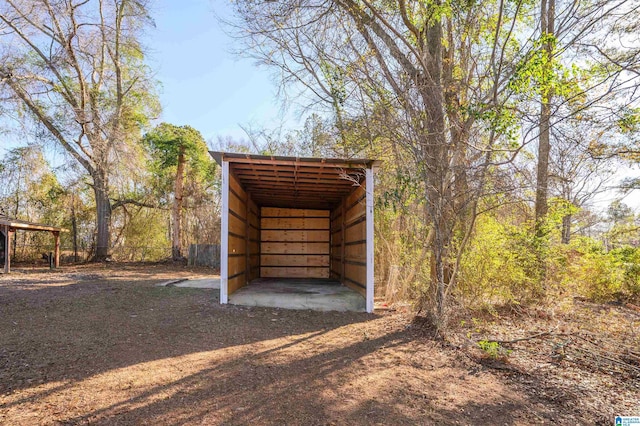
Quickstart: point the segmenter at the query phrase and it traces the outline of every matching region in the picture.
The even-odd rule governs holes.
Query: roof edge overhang
[[[337,168],[371,168],[376,167],[380,164],[379,160],[369,159],[359,159],[351,158],[347,159],[333,158],[305,157],[279,156],[273,156],[243,153],[231,153],[219,151],[210,151],[210,154],[219,165],[224,161],[240,163],[265,164],[292,163],[298,163],[308,165],[317,164]]]
[[[64,232],[69,232],[69,230],[65,228],[53,226],[48,225],[44,224],[13,219],[8,218],[0,218],[0,226],[5,226],[9,228],[17,230],[34,231]]]

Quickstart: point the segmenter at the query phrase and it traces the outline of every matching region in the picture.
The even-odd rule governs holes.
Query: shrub
[[[478,218],[474,236],[461,262],[459,274],[458,293],[468,306],[490,304],[517,303],[525,303],[540,294],[538,275],[538,263],[536,255],[534,236],[529,232],[508,224],[493,217],[486,215]]]
[[[563,283],[578,294],[595,301],[602,302],[625,299],[636,299],[640,294],[640,248],[624,247],[607,252],[601,244],[589,238],[584,238],[575,242],[574,247],[575,255],[567,262],[569,263],[563,278]]]

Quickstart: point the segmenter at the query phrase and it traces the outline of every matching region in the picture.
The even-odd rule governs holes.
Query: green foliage
[[[165,213],[163,211],[155,209],[140,209],[129,216],[126,225],[123,230],[115,250],[117,260],[130,261],[144,260],[145,261],[152,261],[165,260],[170,253],[167,249],[171,244],[168,236]]]
[[[166,123],[162,123],[143,137],[143,143],[151,158],[150,169],[153,175],[152,185],[153,191],[157,196],[161,204],[168,204],[172,201],[165,197],[172,193],[180,152],[184,155],[186,164],[185,175],[188,184],[184,187],[186,191],[192,190],[197,192],[198,188],[210,188],[215,178],[215,164],[209,157],[207,145],[199,131],[189,126],[177,126]]]
[[[610,251],[606,251],[603,245],[589,238],[580,238],[573,243],[565,258],[567,266],[560,277],[564,288],[576,294],[597,302],[606,302],[620,300],[636,300],[640,295],[640,248],[628,246]]]
[[[579,208],[569,201],[559,197],[553,197],[548,200],[549,210],[547,216],[547,228],[558,228],[561,224],[564,217],[573,215],[577,214],[581,210]]]
[[[588,70],[584,70],[575,65],[566,65],[556,59],[558,55],[557,38],[551,34],[545,34],[533,43],[534,48],[531,54],[523,58],[517,63],[515,72],[509,82],[509,88],[516,93],[532,95],[544,95],[552,91],[553,95],[570,100],[572,104],[584,99],[584,94],[580,86],[590,75]],[[550,55],[545,49],[546,45],[550,46],[551,51]]]
[[[200,132],[189,126],[177,126],[166,123],[162,123],[144,136],[143,141],[145,145],[149,150],[158,172],[162,172],[168,169],[175,168],[178,163],[178,158],[181,151],[184,153],[189,163],[196,172],[204,174],[209,173],[208,166],[211,162],[207,158],[208,153],[206,143]]]
[[[624,274],[619,261],[611,252],[607,253],[602,248],[592,245],[584,252],[578,252],[576,257],[569,265],[564,282],[565,286],[571,289],[580,295],[598,302],[603,302],[617,299],[622,289]]]
[[[474,236],[461,262],[458,286],[459,295],[469,306],[490,304],[525,303],[538,297],[541,291],[539,280],[538,263],[536,252],[539,243],[529,226],[515,226],[489,215],[478,217]]]
[[[512,351],[504,348],[498,342],[485,340],[478,341],[478,345],[490,358],[495,359],[505,358],[506,356],[510,355]]]
[[[611,251],[612,256],[620,261],[624,275],[622,290],[625,296],[634,300],[640,297],[640,247],[626,247],[616,249]]]
[[[634,108],[624,107],[620,112],[620,118],[618,121],[618,125],[622,133],[629,133],[636,132],[640,131],[640,108]]]

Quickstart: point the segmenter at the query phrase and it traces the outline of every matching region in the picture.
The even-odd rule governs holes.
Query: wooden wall
[[[366,240],[366,194],[364,186],[360,186],[342,201],[341,205],[331,212],[331,266],[330,271],[331,277],[339,280],[344,284],[366,296],[367,271]]]
[[[261,233],[260,254],[260,276],[266,278],[329,278],[330,248],[330,212],[326,210],[297,209],[262,207],[260,222]]]
[[[260,222],[260,209],[253,201],[249,195],[249,210],[248,214],[249,220],[248,245],[248,268],[249,272],[248,281],[256,279],[260,277],[260,241],[261,237]]]
[[[229,173],[229,198],[228,237],[228,291],[229,295],[252,280],[259,277],[260,249],[259,209],[250,196],[241,186],[237,179]]]

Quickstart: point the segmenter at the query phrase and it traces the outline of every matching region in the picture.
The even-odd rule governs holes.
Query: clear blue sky
[[[231,136],[237,139],[246,136],[239,125],[274,127],[280,124],[280,104],[276,97],[276,88],[267,69],[256,66],[252,60],[239,58],[230,52],[234,46],[234,40],[223,31],[215,15],[228,16],[230,0],[189,0],[181,1],[159,0],[153,8],[156,30],[150,30],[147,44],[150,49],[150,65],[157,73],[156,78],[162,83],[161,98],[163,113],[161,120],[178,125],[188,124],[201,131],[206,140],[221,136]],[[288,114],[286,125],[295,127],[298,123]]]

